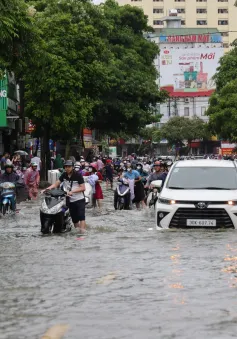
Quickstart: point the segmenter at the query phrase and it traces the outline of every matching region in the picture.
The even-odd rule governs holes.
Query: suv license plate
[[[212,220],[198,219],[187,219],[187,226],[195,226],[193,227],[197,226],[212,227],[216,226],[216,220]]]

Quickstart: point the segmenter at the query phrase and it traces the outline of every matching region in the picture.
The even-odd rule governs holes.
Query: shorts
[[[73,222],[75,224],[79,222],[80,221],[84,221],[85,219],[85,199],[81,199],[74,202],[70,202],[69,207],[70,214]]]

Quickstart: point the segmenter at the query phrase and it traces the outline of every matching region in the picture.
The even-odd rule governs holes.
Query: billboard
[[[214,48],[178,49],[162,49],[160,52],[160,87],[165,89],[173,96],[179,97],[198,96],[210,96],[215,89],[215,84],[212,78],[216,71],[220,59],[224,53],[223,48]]]
[[[85,128],[83,130],[83,137],[84,147],[85,149],[92,148],[92,130]]]

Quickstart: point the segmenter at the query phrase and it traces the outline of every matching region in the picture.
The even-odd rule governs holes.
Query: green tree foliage
[[[210,99],[210,105],[207,112],[209,116],[209,127],[212,132],[219,135],[220,137],[225,139],[229,139],[233,141],[237,141],[237,78],[229,82],[219,91],[213,94]]]
[[[151,121],[156,103],[166,97],[165,93],[159,91],[156,84],[156,72],[153,61],[158,51],[157,46],[144,38],[142,32],[147,29],[147,19],[141,10],[129,6],[121,7],[113,1],[109,0],[102,6],[96,6],[86,0],[51,0],[47,3],[43,0],[36,0],[35,7],[38,11],[34,19],[43,42],[38,46],[37,57],[27,70],[25,78],[26,88],[27,110],[37,122],[50,123],[51,130],[66,137],[74,134],[83,126],[88,126],[99,129],[104,133],[124,131],[131,134],[138,131],[140,127]]]
[[[210,105],[207,111],[207,115],[209,116],[209,128],[212,133],[217,134],[221,137],[225,139],[229,139],[233,141],[237,141],[237,47],[233,47],[235,48],[229,52],[221,58],[220,66],[217,71],[214,78],[216,82],[217,86],[216,90],[210,99]]]
[[[157,102],[162,102],[167,96],[165,92],[160,92],[156,83],[157,73],[153,63],[154,59],[159,51],[157,46],[144,38],[143,32],[148,30],[147,19],[144,15],[143,11],[136,7],[126,6],[121,7],[112,0],[109,0],[101,7],[104,15],[103,20],[108,23],[109,27],[106,37],[112,57],[107,67],[108,74],[106,91],[102,95],[98,104],[93,111],[93,115],[92,126],[107,131],[125,131],[130,134],[138,133],[140,128],[153,121]]]
[[[32,11],[26,4],[23,0],[1,0],[0,5],[0,70],[3,71],[7,69],[11,71],[19,72],[25,64],[26,59],[29,57],[30,51],[30,47],[32,43],[35,38],[35,30],[33,24],[32,15]]]
[[[186,140],[190,143],[192,140],[197,139],[205,138],[208,136],[207,127],[205,123],[201,119],[197,118],[190,119],[183,117],[178,117],[178,116],[170,119],[166,124],[161,127],[160,134],[161,138],[167,139],[170,145],[175,145],[176,147],[180,147],[183,145],[183,141]]]

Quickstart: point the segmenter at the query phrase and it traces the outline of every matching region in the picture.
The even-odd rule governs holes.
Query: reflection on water
[[[119,339],[134,338],[138,339],[175,338],[185,339],[198,338],[228,339],[236,336],[236,325],[237,249],[234,229],[223,232],[196,230],[165,230],[159,232],[155,231],[154,211],[114,211],[111,201],[112,194],[105,192],[104,211],[101,215],[88,210],[87,221],[89,225],[87,233],[80,242],[76,232],[57,236],[40,236],[38,206],[24,204],[17,218],[1,221],[0,252],[1,267],[0,282],[0,339],[37,339],[55,324],[69,324],[69,329],[65,336],[66,339]]]

